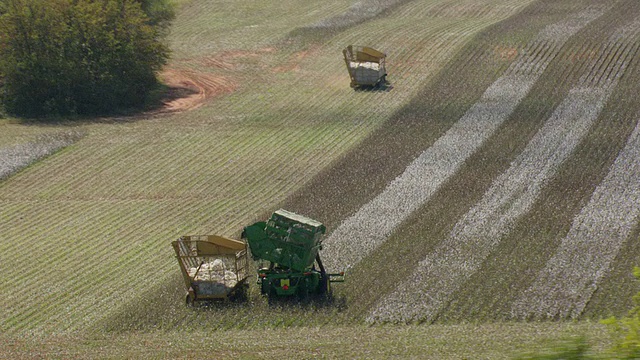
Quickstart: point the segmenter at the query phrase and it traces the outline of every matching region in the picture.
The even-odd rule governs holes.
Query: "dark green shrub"
[[[167,1],[97,0],[1,0],[0,31],[0,74],[3,78],[2,101],[8,113],[29,116],[38,116],[52,114],[104,114],[143,105],[148,93],[157,86],[156,73],[167,61],[169,50],[163,42],[163,30],[173,14],[168,7],[161,8]]]

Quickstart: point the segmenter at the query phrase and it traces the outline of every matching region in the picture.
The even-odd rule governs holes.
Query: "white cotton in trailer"
[[[199,270],[195,267],[190,268],[188,271],[189,276],[196,282],[205,282],[214,283],[231,288],[235,286],[238,282],[237,274],[233,270],[233,268],[227,267],[221,259],[215,259],[214,261],[206,262],[201,265]]]
[[[349,62],[352,70],[352,74],[356,83],[360,85],[375,85],[380,79],[382,75],[380,66],[378,63],[370,62]]]
[[[373,62],[352,62],[354,61],[350,62],[350,67],[354,69],[368,69],[372,70],[379,71],[380,67],[380,64]]]

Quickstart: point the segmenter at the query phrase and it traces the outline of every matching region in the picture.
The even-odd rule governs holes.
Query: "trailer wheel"
[[[193,297],[189,294],[187,292],[185,299],[186,306],[191,308],[194,307],[194,301]]]
[[[386,74],[379,79],[378,83],[375,84],[374,88],[380,89],[384,89],[387,87],[388,83],[386,79]]]
[[[185,301],[187,307],[194,307],[196,298],[195,291],[193,288],[194,287],[190,287],[187,292],[186,296]]]
[[[297,290],[297,294],[296,294],[299,300],[303,300],[303,301],[307,299],[309,295],[309,285],[305,279],[301,285],[300,283]]]
[[[230,299],[231,301],[236,302],[246,302],[248,299],[248,295],[249,285],[247,284],[243,284],[231,294]]]

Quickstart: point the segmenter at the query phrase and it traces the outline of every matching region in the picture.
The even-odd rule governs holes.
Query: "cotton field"
[[[0,148],[0,180],[9,176],[32,163],[49,155],[65,147],[70,145],[82,137],[82,133],[75,131],[69,131],[40,136],[38,139],[26,143]]]
[[[383,192],[340,225],[325,242],[326,262],[330,268],[351,267],[382,243],[394,230],[403,221],[432,195],[496,129],[506,119],[542,73],[551,60],[559,53],[561,47],[571,35],[581,28],[577,24],[584,26],[603,13],[604,9],[590,9],[578,13],[572,18],[544,29],[537,38],[508,69],[506,73],[486,90],[482,97],[449,131],[408,166],[404,173],[390,183]]]
[[[542,188],[587,133],[631,60],[632,47],[612,63],[605,57],[600,57],[587,67],[590,71],[581,77],[576,88],[571,89],[567,96],[517,159],[505,173],[498,177],[479,203],[470,210],[456,225],[450,236],[430,255],[420,263],[411,278],[399,286],[410,291],[395,292],[381,301],[380,306],[371,313],[370,320],[434,320],[450,298],[481,265],[515,221],[526,214]],[[576,316],[581,314],[589,297],[582,293],[595,290],[595,282],[589,274],[595,274],[596,279],[602,276],[607,266],[587,265],[592,256],[606,263],[616,254],[615,250],[628,235],[636,219],[635,212],[623,203],[605,203],[592,207],[609,214],[614,208],[628,215],[625,225],[619,225],[624,229],[616,246],[602,244],[608,251],[582,246],[578,252],[562,249],[566,255],[559,255],[550,261],[550,267],[556,269],[554,275],[543,276],[533,289],[525,293],[513,314],[520,317],[530,309],[539,317]],[[633,185],[629,184],[631,193],[623,194],[630,204],[636,204],[636,196],[633,192]],[[615,43],[604,49],[603,53],[610,53],[612,48],[621,47]],[[584,261],[574,262],[577,253],[586,256]],[[614,234],[616,223],[606,223]],[[566,300],[552,299],[562,296],[553,292],[565,294]],[[581,281],[586,283],[583,291],[578,287]],[[583,278],[572,278],[572,274],[582,274]],[[571,272],[566,265],[570,263],[575,272]],[[552,285],[560,279],[564,281],[559,285]],[[626,164],[626,171],[634,164]],[[570,239],[578,237],[570,234]],[[599,256],[608,252],[612,254]]]
[[[367,336],[370,322],[426,322],[436,326],[397,326],[399,332],[453,325],[444,339],[457,339],[456,331],[470,329],[464,324],[488,322],[517,331],[534,319],[592,319],[625,314],[637,289],[630,271],[640,258],[640,171],[637,160],[640,155],[640,6],[636,0],[414,0],[210,2],[182,0],[170,38],[173,55],[165,73],[188,75],[170,94],[178,96],[202,82],[234,84],[228,91],[206,95],[194,108],[105,119],[55,119],[42,122],[11,118],[0,112],[0,297],[0,341],[29,334],[56,343],[49,335],[103,334],[172,333],[174,340],[197,329],[221,342],[248,329],[281,336],[280,328],[294,327],[299,335],[313,329],[347,329],[351,336]],[[328,273],[346,270],[345,283],[332,284],[333,296],[308,303],[299,299],[274,304],[263,297],[255,280],[249,281],[245,301],[213,303],[194,308],[185,307],[185,282],[170,241],[187,234],[215,234],[238,239],[244,226],[263,219],[279,207],[322,221],[328,229],[320,255]],[[385,51],[389,85],[380,90],[352,89],[341,50],[351,44]],[[205,259],[184,269],[205,292],[218,293],[239,285],[232,265]],[[46,261],[47,271],[33,275],[22,265]],[[322,350],[315,339],[305,337],[307,349]],[[256,264],[249,263],[247,271],[255,279]],[[388,350],[391,356],[416,355]]]

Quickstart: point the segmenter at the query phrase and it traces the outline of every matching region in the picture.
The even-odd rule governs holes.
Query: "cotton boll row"
[[[588,131],[602,109],[613,87],[577,88],[573,90],[507,171],[497,178],[481,200],[457,223],[452,232],[434,252],[421,261],[411,277],[397,287],[408,290],[392,293],[381,300],[378,306],[369,316],[368,321],[408,321],[418,319],[432,320],[440,313],[450,297],[478,268],[518,217],[526,213],[537,197],[541,189]],[[496,81],[485,93],[479,101],[464,117],[476,116],[490,120],[502,108],[505,118],[525,95],[547,65],[558,53],[561,46],[569,37],[564,35],[556,39],[553,31],[543,32],[552,38],[541,40],[555,42],[545,57],[523,56],[514,63],[506,75]],[[469,138],[480,133],[488,124],[479,120],[474,123],[481,126],[477,128],[465,127]],[[602,13],[594,13],[589,16],[582,13],[576,15],[576,20],[583,26]],[[570,29],[574,32],[579,29],[572,25]],[[473,113],[473,109],[478,109],[477,115]],[[527,82],[518,81],[518,78],[527,80]],[[489,108],[489,112],[480,110]],[[466,143],[458,141],[461,146]]]
[[[348,268],[352,267],[383,243],[399,224],[432,196],[446,180],[456,173],[465,160],[477,150],[511,114],[549,64],[552,59],[556,57],[568,37],[566,33],[556,38],[552,30],[547,37],[539,36],[499,79],[488,88],[477,103],[472,106],[456,124],[406,168],[404,173],[391,182],[383,192],[344,221],[324,242],[325,264],[329,269]],[[562,22],[557,26],[564,27],[566,23],[586,25],[589,21],[594,19],[601,14],[590,10],[585,13],[579,13],[573,18]],[[543,47],[547,49],[542,52],[545,56],[539,56],[536,50]],[[570,26],[573,35],[579,29]]]
[[[596,289],[599,281],[609,272],[610,266],[636,224],[640,211],[640,166],[637,160],[640,155],[640,123],[629,138],[626,146],[615,161],[606,177],[594,192],[590,201],[576,218],[567,236],[562,242],[557,252],[548,262],[532,286],[526,290],[512,308],[512,316],[516,318],[537,318],[576,317],[580,315]]]
[[[576,14],[567,20],[545,27],[538,36],[539,39],[547,39],[552,38],[564,42],[588,23],[600,16],[612,6],[602,3],[604,4],[593,5],[588,7],[579,13]]]
[[[393,6],[401,2],[401,0],[362,0],[356,2],[343,13],[320,21],[310,26],[309,28],[342,28],[357,24],[374,17]]]
[[[540,273],[536,281],[515,303],[512,308],[512,316],[516,318],[537,318],[576,317],[580,315],[597,287],[597,283],[608,271],[610,264],[630,232],[639,211],[637,203],[638,193],[638,168],[637,164],[638,148],[638,128],[636,128],[625,148],[618,157],[607,176],[594,192],[590,201],[576,218],[569,232],[557,252]],[[627,46],[630,39],[619,36],[629,31],[629,25],[624,25],[612,36],[609,43],[600,51],[604,54],[616,53],[615,49],[624,48],[615,62],[607,63],[608,59],[602,55],[591,68],[595,70],[584,75],[579,83],[583,85],[592,84],[599,85],[603,92],[611,92],[633,58],[637,47]],[[595,90],[595,88],[582,89],[582,97]],[[637,20],[631,24],[638,25]]]
[[[71,131],[70,132],[41,136],[35,141],[24,144],[20,144],[0,149],[0,179],[8,177],[22,168],[27,166],[37,160],[46,157],[63,148],[68,146],[82,137],[82,133]]]
[[[529,210],[547,181],[554,176],[560,165],[564,162],[586,134],[602,109],[613,88],[592,88],[588,89],[579,88],[570,90],[569,95],[556,110],[507,170],[496,179],[480,201],[457,223],[449,237],[432,253],[420,263],[413,275],[401,288],[412,289],[408,295],[395,293],[385,300],[378,311],[400,316],[404,320],[425,316],[430,319],[436,316],[452,294],[471,276],[475,273],[482,263],[509,230],[515,221]],[[399,315],[395,312],[389,313],[390,308],[406,302],[417,304],[412,310]],[[429,301],[424,302],[427,292]],[[381,314],[376,316],[390,316]]]

